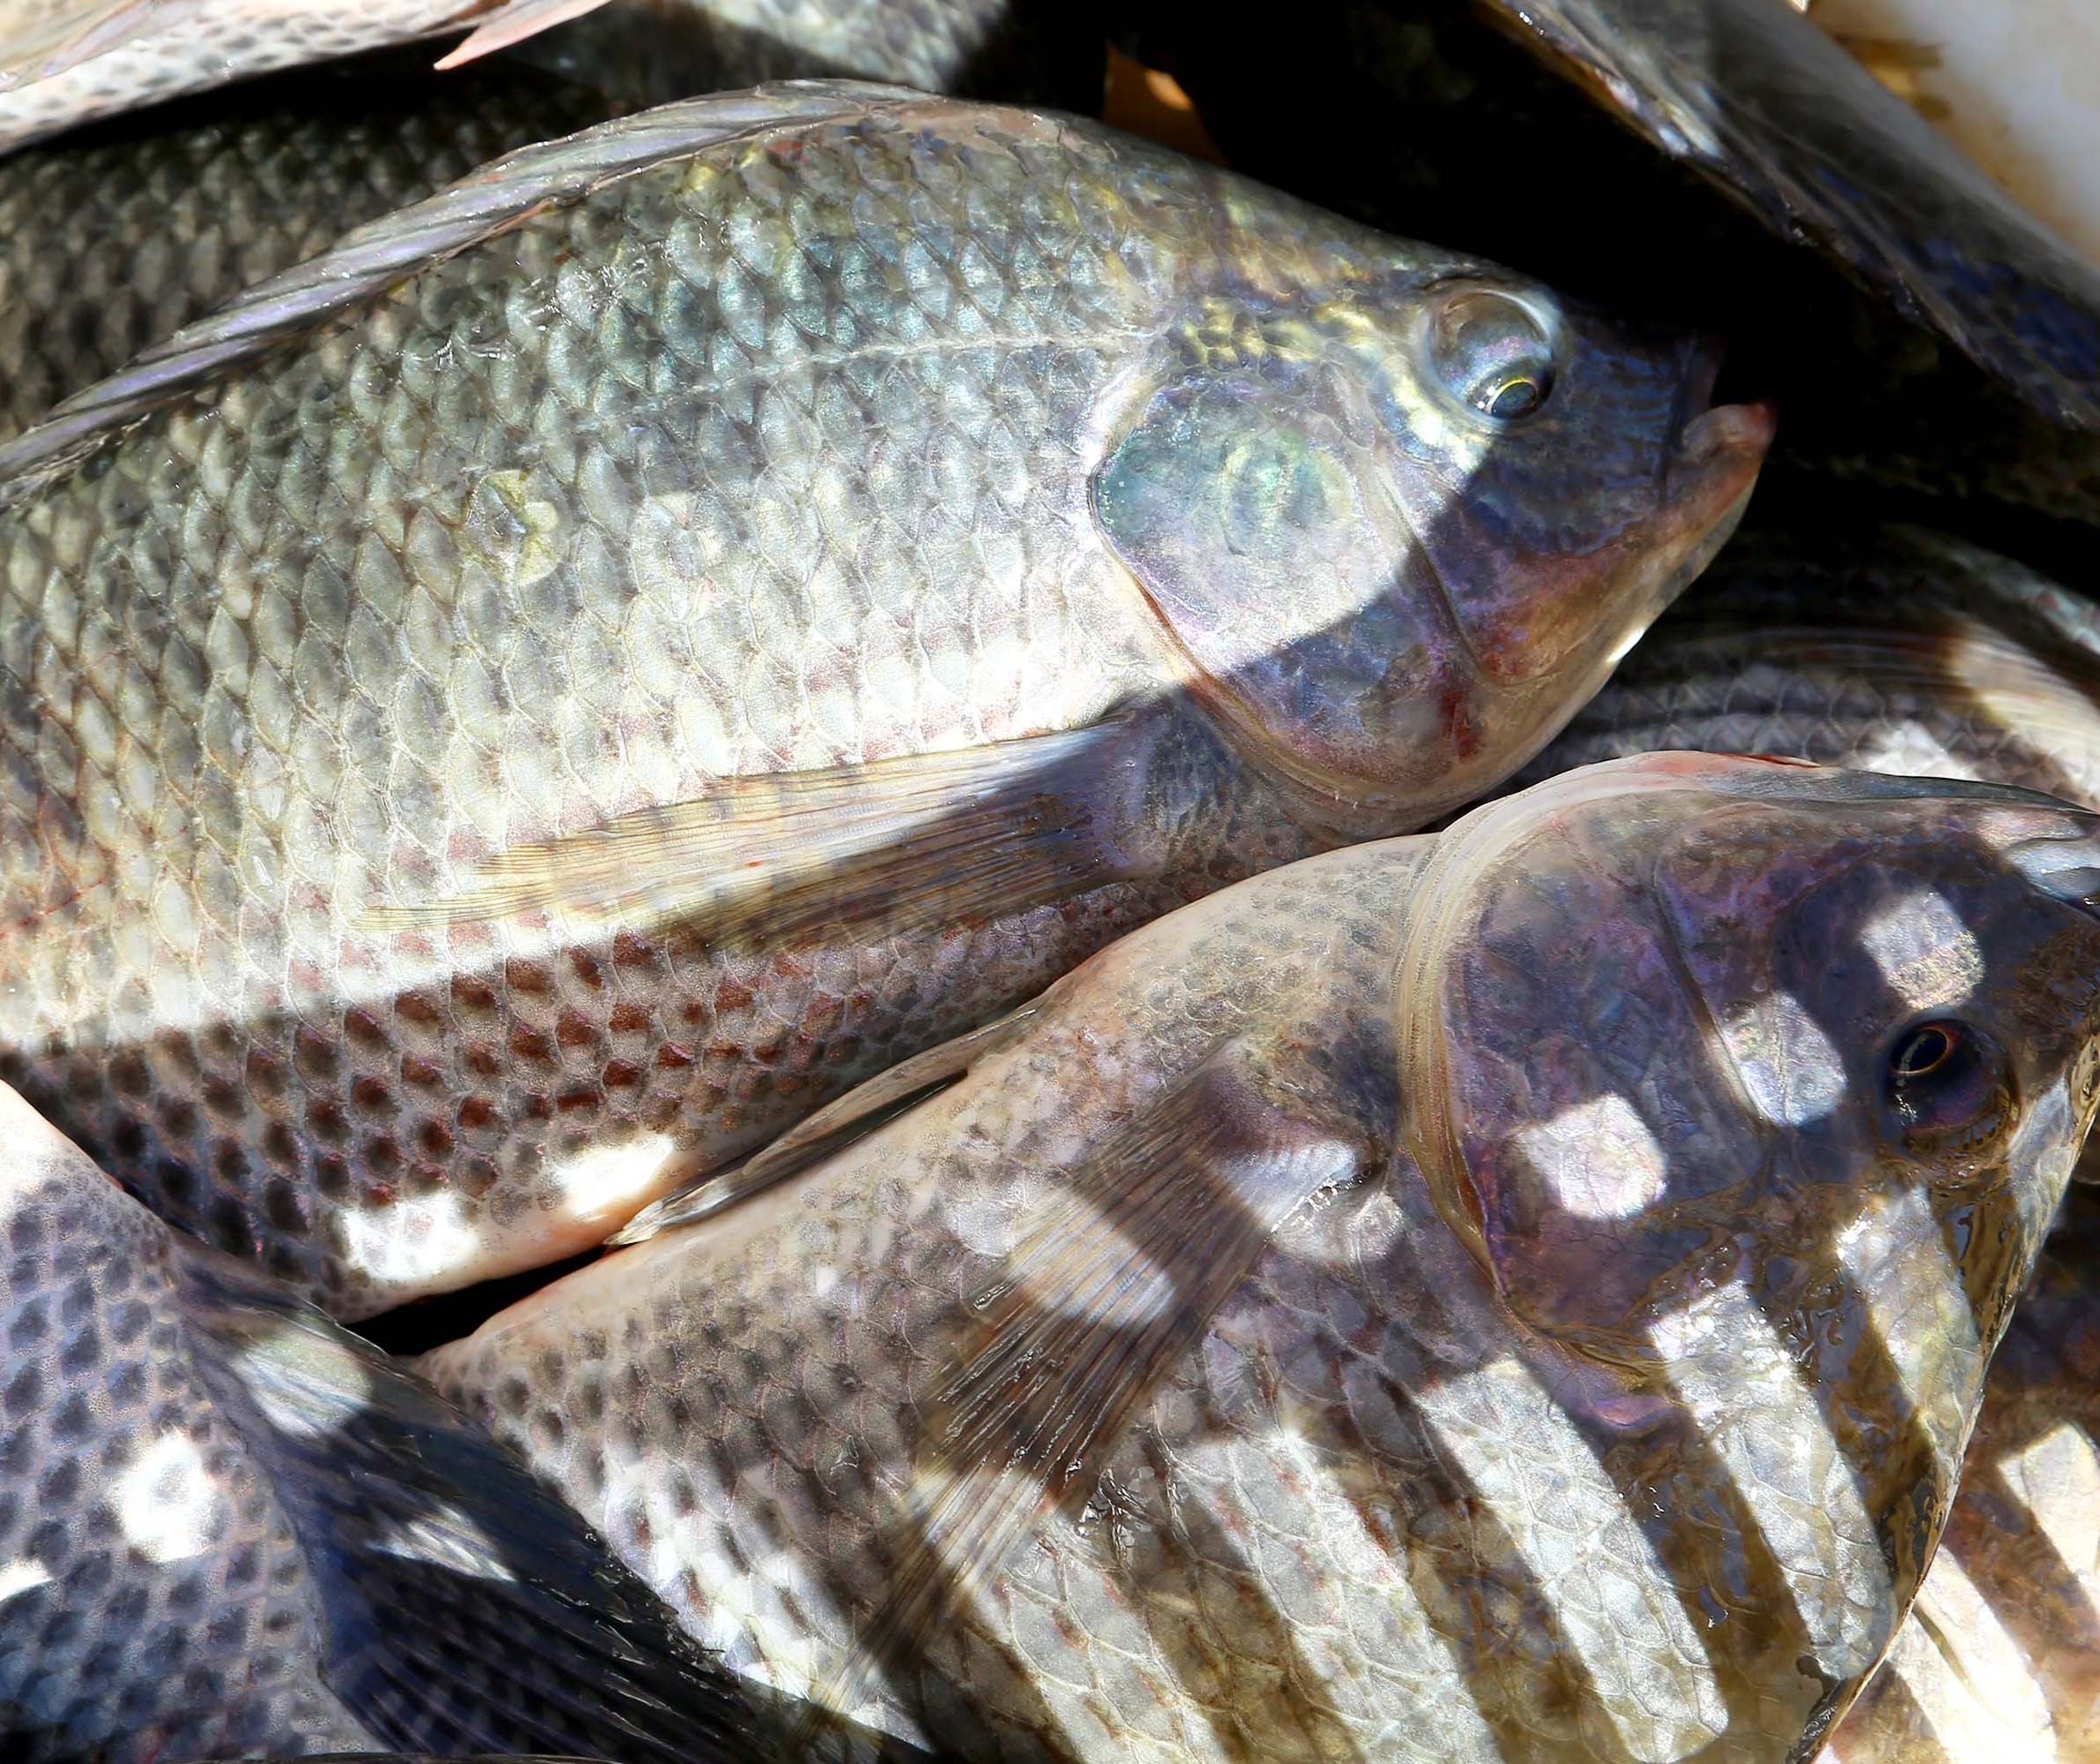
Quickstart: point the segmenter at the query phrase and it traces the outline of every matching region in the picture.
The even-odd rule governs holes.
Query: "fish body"
[[[805,1125],[831,1154],[688,1229],[666,1231],[542,1289],[425,1364],[589,1517],[703,1637],[752,1675],[972,1758],[1775,1759],[1802,1755],[1882,1655],[1926,1564],[1994,1343],[2093,1112],[2097,926],[2083,901],[2092,818],[2027,793],[1670,755],[1590,769],[1477,811],[1445,833],[1335,850],[1228,888],[1122,939],[945,1069],[953,1085],[891,1118],[905,1070]]]
[[[1931,125],[1794,9],[1746,0],[1490,0],[1491,9],[1511,34],[1561,68],[1666,152],[1715,180],[1784,237],[1811,238],[1910,315],[1923,320],[2064,428],[2100,431],[2100,268],[2075,253]]]
[[[2100,34],[2092,15],[2071,4],[2045,4],[2028,19],[2014,43],[1998,42],[1975,29],[1974,18],[1936,0],[1817,0],[1807,15],[1899,95],[1938,127],[2021,204],[2091,262],[2100,262],[2100,192],[2089,170],[2100,157],[2100,124],[2080,99],[2075,70],[2100,59]]]
[[[259,75],[433,38],[457,38],[441,67],[514,49],[626,104],[651,104],[785,78],[835,75],[910,85],[922,90],[1099,109],[1104,67],[1100,17],[1089,0],[1052,6],[1037,0],[377,0],[355,7],[295,0],[18,0],[0,20],[0,153],[102,117]]]
[[[1701,411],[1710,362],[1688,341],[1632,336],[1505,273],[1370,233],[1094,125],[858,87],[812,85],[672,106],[513,157],[265,285],[0,450],[0,1067],[159,1210],[356,1315],[588,1247],[667,1187],[735,1161],[857,1080],[1010,1009],[1122,930],[1228,880],[1347,839],[1404,829],[1484,790],[1542,743],[1733,525],[1771,426],[1756,408]]]
[[[430,74],[424,57],[277,78],[0,159],[0,441],[19,433],[60,399],[86,387],[246,287],[310,256],[351,229],[426,196],[501,153],[606,118],[610,104],[589,89],[514,66],[483,64],[445,77]]]
[[[1762,526],[1741,534],[1693,593],[1658,623],[1558,740],[1523,770],[1527,782],[1602,759],[1668,749],[1773,754],[1885,772],[1978,780],[2036,788],[2100,810],[2100,614],[2087,598],[2008,558],[1944,534],[1912,527],[1846,527],[1822,524]]]
[[[706,92],[791,78],[847,77],[908,86],[924,91],[1099,113],[1103,97],[1105,19],[1091,0],[614,0],[527,41],[521,55],[637,104],[660,103]]]
[[[142,107],[245,77],[337,57],[448,32],[464,32],[506,13],[539,10],[540,0],[501,0],[493,7],[476,0],[382,0],[354,8],[313,4],[305,0],[24,0],[0,20],[0,152],[110,114]]]
[[[20,1760],[213,1758],[404,1748],[425,1753],[546,1750],[650,1760],[766,1758],[756,1717],[734,1684],[680,1637],[655,1601],[578,1520],[427,1385],[245,1265],[184,1237],[144,1211],[11,1092],[0,1095],[0,1225],[9,1246],[0,1296],[9,1347],[7,1442],[0,1495],[0,1749]]]
[[[1823,1764],[1940,1764],[1980,1758],[2089,1764],[2100,1753],[2100,1293],[2095,1275],[2100,1240],[2100,1191],[2074,1187],[1994,1360],[1957,1497],[1912,1618],[1824,1754]]]
[[[1918,529],[1845,531],[1824,525],[1744,534],[1701,585],[1659,622],[1534,769],[1540,777],[1610,757],[1664,749],[1753,751],[2043,788],[2089,807],[2100,804],[2100,622],[2086,599],[1996,554]],[[1995,1360],[1945,1534],[1909,1622],[1824,1754],[1825,1764],[1931,1764],[1978,1757],[2082,1761],[2100,1757],[2100,1692],[2091,1539],[2100,1520],[2100,1407],[2091,1396],[2100,1360],[2100,1295],[2094,1291],[2095,1166],[2090,1150]]]

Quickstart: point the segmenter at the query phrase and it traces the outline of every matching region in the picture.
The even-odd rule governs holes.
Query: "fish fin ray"
[[[78,0],[63,12],[26,19],[22,24],[0,30],[0,93],[70,71],[126,41],[152,35],[185,22],[200,11],[206,0]]]
[[[219,1252],[185,1243],[176,1266],[195,1366],[267,1477],[301,1543],[324,1613],[323,1680],[383,1743],[412,1751],[533,1751],[614,1756],[664,1764],[686,1757],[755,1764],[774,1753],[740,1691],[585,1525],[524,1466],[428,1386],[313,1308]],[[469,1686],[453,1662],[462,1647],[473,1651],[479,1670]]]
[[[569,836],[514,846],[488,859],[461,893],[427,903],[376,905],[363,918],[369,931],[439,929],[533,912],[596,924],[693,919],[713,943],[768,944],[835,923],[914,923],[1001,915],[1093,888],[1129,871],[1097,829],[1090,801],[1123,722],[1109,722],[958,750],[728,780],[706,797],[644,809]]]
[[[449,71],[491,53],[504,49],[562,23],[580,17],[602,6],[608,0],[511,0],[485,19],[462,42],[434,64],[437,70]]]
[[[971,1300],[972,1316],[931,1403],[918,1465],[904,1498],[909,1532],[888,1599],[851,1659],[816,1696],[817,1705],[846,1712],[885,1662],[911,1659],[941,1613],[993,1572],[1046,1506],[1089,1488],[1122,1430],[1247,1276],[1283,1218],[1312,1195],[1358,1180],[1378,1167],[1381,1152],[1360,1123],[1342,1120],[1278,1082],[1277,1064],[1229,1043],[1080,1162],[1007,1260],[1001,1277]]]
[[[744,138],[857,117],[925,97],[903,88],[844,80],[789,81],[666,105],[505,155],[438,192],[350,232],[314,257],[253,285],[208,315],[141,353],[116,373],[64,401],[35,426],[0,446],[0,509],[11,506],[74,468],[155,411],[210,385],[220,375],[546,208],[582,200],[607,183]]]
[[[979,1061],[1022,1039],[1043,1006],[1040,996],[996,1021],[893,1066],[808,1117],[754,1155],[734,1166],[710,1172],[646,1208],[608,1240],[614,1247],[642,1242],[667,1230],[711,1217],[754,1194],[797,1176],[960,1080]]]

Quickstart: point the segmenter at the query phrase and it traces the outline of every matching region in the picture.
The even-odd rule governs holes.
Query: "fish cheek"
[[[1505,1304],[1528,1325],[1602,1361],[1642,1362],[1653,1308],[1672,1302],[1711,1257],[1733,1255],[1740,1213],[1754,1196],[1765,1150],[1707,1045],[1702,1018],[1660,928],[1653,895],[1562,828],[1555,840],[1533,840],[1476,882],[1469,923],[1447,956],[1439,982],[1457,1204],[1477,1208],[1480,1252]]]
[[[1280,781],[1312,818],[1358,837],[1411,826],[1451,768],[1483,744],[1476,681],[1455,632],[1420,580],[1417,548],[1392,488],[1393,449],[1348,378],[1327,366],[1277,360],[1187,376],[1160,391],[1101,464],[1092,485],[1094,517],[1190,670],[1195,694],[1255,766]]]

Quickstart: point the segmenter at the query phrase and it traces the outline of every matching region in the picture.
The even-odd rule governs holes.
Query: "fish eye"
[[[1900,1137],[1915,1150],[1956,1156],[1982,1149],[2012,1119],[2013,1101],[2010,1065],[1996,1042],[1978,1027],[1946,1017],[1912,1022],[1898,1033],[1887,1051],[1883,1078],[1885,1098]]]
[[[1452,396],[1498,423],[1515,421],[1537,412],[1551,395],[1555,376],[1554,340],[1548,324],[1525,302],[1494,289],[1462,284],[1445,290],[1433,307],[1428,328],[1427,351],[1433,371]]]

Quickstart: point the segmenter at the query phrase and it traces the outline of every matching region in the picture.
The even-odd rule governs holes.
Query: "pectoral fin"
[[[1073,1169],[1010,1255],[1001,1276],[973,1299],[971,1317],[931,1404],[918,1462],[903,1504],[905,1535],[893,1592],[857,1658],[817,1701],[850,1710],[867,1672],[916,1654],[919,1639],[1003,1560],[1047,1504],[1089,1489],[1123,1426],[1205,1331],[1215,1310],[1248,1275],[1280,1222],[1314,1193],[1352,1183],[1379,1166],[1380,1151],[1359,1123],[1330,1119],[1316,1102],[1281,1089],[1273,1062],[1229,1044]]]
[[[592,923],[697,922],[711,942],[752,944],[789,939],[835,923],[940,923],[990,920],[1137,873],[1100,828],[1093,804],[1107,795],[1106,778],[1121,722],[956,750],[731,780],[706,797],[638,811],[568,837],[510,848],[488,861],[459,894],[433,901],[380,906],[366,916],[372,930],[444,927],[533,911]]]
[[[642,1242],[665,1230],[706,1219],[757,1192],[802,1172],[959,1080],[978,1061],[1021,1039],[1044,1003],[1041,997],[998,1020],[890,1067],[814,1113],[750,1158],[730,1168],[714,1171],[646,1208],[608,1241],[612,1247]]]

